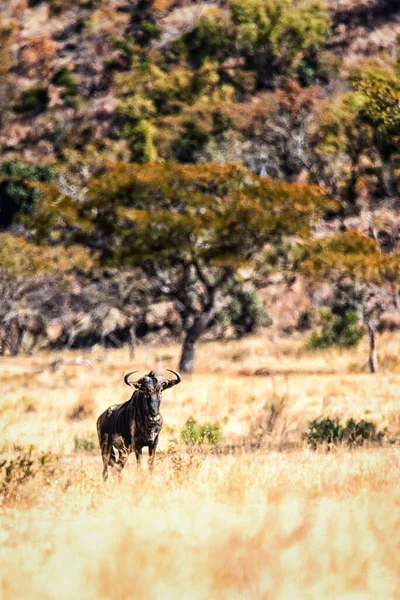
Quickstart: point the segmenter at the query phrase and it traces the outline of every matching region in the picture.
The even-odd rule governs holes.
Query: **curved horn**
[[[181,377],[179,373],[175,371],[170,369],[165,369],[168,371],[172,373],[176,376],[176,380],[168,380],[168,385],[167,383],[166,389],[167,389],[174,386],[175,385],[180,383],[181,381]]]
[[[124,383],[131,387],[134,387],[134,383],[128,381],[128,378],[134,373],[138,372],[139,371],[132,371],[128,373],[124,376]]]

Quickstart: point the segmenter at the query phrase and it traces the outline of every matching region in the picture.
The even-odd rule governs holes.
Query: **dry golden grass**
[[[94,369],[68,365],[58,373],[32,373],[51,357],[44,354],[34,358],[2,359],[0,370],[2,394],[0,402],[1,457],[8,460],[17,454],[14,445],[36,445],[36,452],[47,451],[50,461],[44,472],[21,486],[0,505],[0,599],[53,599],[212,599],[396,599],[400,588],[400,486],[400,450],[395,446],[354,451],[310,452],[300,440],[308,419],[322,414],[371,419],[389,428],[395,438],[400,428],[399,374],[385,372],[376,376],[352,373],[354,363],[365,363],[365,349],[312,355],[303,353],[299,342],[258,337],[235,343],[205,344],[200,348],[197,373],[163,395],[162,411],[165,422],[154,476],[138,471],[132,462],[121,484],[102,485],[100,456],[93,448],[96,416],[110,404],[128,399],[130,390],[121,381],[126,370],[175,367],[179,348],[141,348],[133,366],[125,351],[107,352],[105,362],[93,362]],[[191,451],[180,444],[178,432],[190,416],[202,422],[219,420],[223,425],[224,444],[240,444],[262,413],[268,417],[270,404],[282,402],[284,408],[264,446],[256,451],[241,450],[219,454]],[[395,357],[400,346],[398,337],[385,338],[385,354]],[[70,415],[81,405],[80,418],[71,420]],[[170,437],[178,439],[168,450]]]

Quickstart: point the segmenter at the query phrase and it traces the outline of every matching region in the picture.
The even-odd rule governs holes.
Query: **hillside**
[[[90,160],[95,156],[107,158],[129,158],[129,150],[123,135],[116,133],[121,116],[118,112],[121,73],[129,72],[132,51],[129,47],[132,37],[138,34],[149,38],[147,42],[140,42],[145,54],[157,51],[167,53],[176,42],[195,29],[204,14],[225,3],[195,3],[179,0],[128,2],[123,0],[97,1],[80,1],[73,9],[61,0],[37,1],[9,0],[2,3],[2,28],[12,28],[9,35],[3,34],[2,64],[3,74],[7,69],[7,52],[10,51],[7,93],[2,89],[2,126],[0,138],[2,158],[18,156],[28,160],[47,160],[66,159],[72,154],[82,155]],[[393,56],[395,40],[400,30],[400,6],[398,2],[368,0],[363,2],[336,0],[327,3],[332,21],[332,38],[327,40],[326,47],[339,62],[342,74],[356,66],[366,57],[371,58],[386,52]],[[27,100],[26,110],[18,106],[23,92],[42,85],[42,98]],[[255,90],[249,94],[241,94],[240,102],[252,105],[256,111],[258,96],[264,104],[263,92]],[[239,68],[242,59],[231,55],[227,69]],[[142,23],[153,25],[144,35],[140,28]],[[220,97],[219,102],[226,105],[227,98]],[[214,58],[211,47],[209,57]],[[2,88],[7,86],[3,78]]]

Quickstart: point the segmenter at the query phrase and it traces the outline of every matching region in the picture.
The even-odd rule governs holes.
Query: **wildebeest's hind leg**
[[[122,479],[122,472],[128,460],[129,452],[121,436],[113,436],[111,444],[111,457],[110,464],[115,470],[120,483]]]
[[[101,452],[103,463],[103,470],[102,474],[104,482],[106,482],[108,478],[108,467],[110,463],[111,453],[112,449],[112,445],[111,440],[109,434],[105,434],[101,442]]]

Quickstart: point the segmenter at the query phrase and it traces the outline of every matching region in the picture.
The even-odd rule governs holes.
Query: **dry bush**
[[[13,454],[9,457],[0,459],[0,502],[7,505],[14,503],[21,504],[29,499],[32,503],[33,485],[35,490],[44,485],[49,485],[52,481],[56,474],[58,457],[50,452],[43,452],[39,453],[35,452],[34,446],[30,446],[26,449],[15,445]]]
[[[37,412],[38,408],[36,399],[29,395],[24,394],[20,396],[12,396],[3,398],[0,404],[0,415],[8,411],[17,412],[23,412],[28,413],[33,412]]]
[[[166,452],[168,480],[171,485],[181,485],[193,478],[204,461],[204,456],[198,453],[193,445],[184,451],[180,450],[175,442],[170,442],[168,446],[167,454]]]
[[[385,354],[380,357],[380,366],[381,370],[385,372],[396,373],[400,373],[400,359],[398,355],[390,354]]]
[[[38,408],[37,407],[37,402],[35,398],[31,396],[27,395],[23,395],[18,398],[17,402],[17,406],[22,409],[25,413],[37,412]]]
[[[20,55],[20,64],[25,71],[28,77],[38,77],[47,76],[51,71],[53,67],[53,63],[56,56],[57,45],[48,32],[41,35],[33,38],[28,41],[22,49]]]
[[[86,22],[86,28],[93,34],[103,34],[104,36],[116,34],[127,25],[128,20],[127,15],[121,13],[109,6],[99,8],[90,15]]]
[[[400,409],[396,409],[390,411],[387,416],[388,428],[388,437],[393,441],[398,441],[400,438]]]
[[[168,10],[172,7],[177,5],[178,4],[177,0],[152,0],[152,7],[154,11],[160,12],[164,12]]]
[[[86,419],[93,416],[95,411],[96,405],[95,399],[91,388],[86,388],[88,389],[83,389],[80,393],[78,401],[76,403],[70,410],[67,414],[67,419],[78,421]]]
[[[287,426],[287,418],[285,418],[285,411],[288,405],[288,396],[279,394],[274,392],[272,399],[266,402],[261,410],[257,414],[251,423],[249,434],[249,441],[251,446],[260,447],[273,444],[282,447],[286,440]]]

